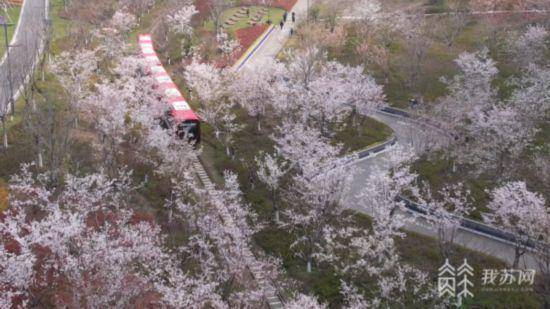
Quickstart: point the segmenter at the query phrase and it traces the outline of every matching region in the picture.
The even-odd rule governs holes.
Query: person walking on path
[[[283,21],[285,24],[288,16],[288,15],[286,11],[285,11],[283,15]]]
[[[294,32],[294,30],[292,27],[290,30],[290,36],[293,36]]]
[[[281,20],[280,25],[281,30],[282,30],[284,25],[283,20],[282,22]]]
[[[295,12],[292,12],[292,22],[295,23],[296,19]]]

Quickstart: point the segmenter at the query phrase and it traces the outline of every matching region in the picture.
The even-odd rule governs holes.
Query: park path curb
[[[270,25],[254,42],[245,52],[236,62],[233,66],[233,68],[237,71],[239,71],[250,58],[255,53],[257,49],[263,45],[263,44],[273,31],[276,28],[272,25]]]
[[[14,86],[12,97],[13,102],[17,101],[26,84],[27,84],[34,73],[37,64],[45,48],[45,41],[47,37],[47,32],[40,35],[40,41],[36,50],[28,71],[22,80],[21,84],[18,86]],[[29,8],[27,8],[37,1],[31,0],[24,0],[17,26],[10,43],[10,46],[17,42],[20,33],[25,30],[20,27],[25,21],[25,20],[31,18],[25,16]],[[46,28],[49,20],[49,0],[38,0],[44,2],[44,20]],[[10,98],[6,97],[7,101],[5,104],[7,104],[6,113],[7,114],[11,111],[11,107],[8,103],[10,102]],[[3,67],[7,58],[7,51],[0,62],[0,67]],[[13,53],[9,55],[11,60]],[[4,104],[0,101],[0,107]],[[36,29],[26,29],[31,31]]]
[[[516,239],[521,237],[510,232],[501,229],[495,226],[481,222],[477,220],[455,216],[460,222],[458,229],[468,233],[474,234],[481,238],[495,241],[501,243],[506,246],[513,247],[516,245]],[[430,119],[420,115],[414,114],[402,109],[390,107],[385,107],[377,111],[377,112],[410,122],[416,125],[426,127],[437,130],[451,139],[454,136],[448,132],[438,123]],[[416,203],[402,195],[397,198],[404,203],[404,210],[414,216],[422,218],[429,221],[429,216],[433,215],[428,208],[424,205]],[[545,246],[535,241],[529,241],[524,244],[529,253],[536,254],[539,250]],[[383,147],[384,144],[389,144],[390,140],[378,147]],[[498,258],[503,257],[490,254]],[[398,142],[396,140],[392,145]],[[354,162],[350,162],[346,164],[351,164]],[[383,150],[379,150],[377,153]],[[481,250],[473,249],[477,251]]]
[[[18,22],[14,31],[11,39],[9,43],[10,46],[15,44],[13,43],[15,43],[18,36],[19,30],[21,24],[21,20],[24,13],[24,11],[26,8],[25,3],[30,0],[25,0],[21,5],[21,9],[19,13]],[[7,56],[7,51],[5,51],[0,62],[0,66],[3,64]],[[0,44],[2,43],[1,41]]]

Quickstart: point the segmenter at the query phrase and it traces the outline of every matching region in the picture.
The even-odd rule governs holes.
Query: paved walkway
[[[17,93],[27,81],[29,75],[33,72],[36,59],[42,48],[46,32],[47,0],[26,0],[23,5],[19,22],[11,42],[9,56],[4,56],[0,62],[0,116],[7,114],[10,110],[10,97],[17,97]]]
[[[425,130],[406,119],[382,113],[378,113],[373,117],[388,125],[393,129],[398,141],[397,145],[401,145],[405,147],[412,147],[417,153],[421,153],[428,140],[437,139],[445,138],[438,134],[433,134],[435,130]],[[458,231],[456,238],[456,243],[468,248],[500,259],[511,264],[514,258],[514,245],[503,240],[468,229],[462,228]],[[373,171],[380,169],[384,170],[388,168],[388,152],[384,151],[377,154],[358,161],[356,164],[358,172],[353,176],[346,195],[345,203],[351,208],[372,215],[372,210],[366,205],[360,203],[356,197],[364,188],[364,184]],[[405,227],[407,230],[431,237],[437,237],[437,229],[428,223],[424,216],[419,216],[410,224]],[[538,265],[531,255],[526,255],[520,262],[520,267],[527,268],[538,269]],[[412,217],[413,214],[406,212],[401,212],[407,216]]]
[[[297,24],[305,20],[307,11],[307,0],[299,0],[296,4],[291,12],[289,12],[289,16],[282,30],[278,24],[280,21],[274,21],[275,25],[275,29],[244,65],[243,67],[249,69],[262,66],[265,62],[275,58],[282,49],[290,36],[290,31],[292,27],[296,31]],[[296,12],[296,23],[293,23],[291,18],[292,12]]]

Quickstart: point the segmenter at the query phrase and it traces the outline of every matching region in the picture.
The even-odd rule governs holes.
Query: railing
[[[380,109],[379,108],[379,112],[403,118],[407,118],[408,120],[413,122],[421,126],[433,128],[437,130],[443,134],[451,138],[455,138],[455,135],[447,130],[441,123],[434,120],[417,114],[413,114],[407,111],[400,109],[392,107],[387,106]]]
[[[42,53],[47,33],[48,21],[48,0],[26,0],[23,4],[20,19],[8,50],[0,62],[0,117],[6,116],[13,108],[15,102],[24,86],[29,80],[34,71],[38,56]]]
[[[460,227],[463,229],[507,243],[514,244],[520,243],[531,251],[547,246],[531,239],[522,240],[520,236],[510,232],[502,230],[494,226],[489,225],[472,219],[460,217]],[[437,128],[445,132],[445,130],[440,124],[428,118],[419,115],[415,115],[401,109],[390,107],[385,107],[379,110],[384,113],[386,113],[413,120],[417,123]],[[414,202],[403,196],[399,196],[398,199],[404,202],[407,209],[413,212],[428,216],[432,216],[436,215],[425,206]],[[387,144],[380,145],[381,149],[372,149],[380,151],[386,148]],[[392,145],[397,141],[395,140]],[[365,156],[369,155],[368,152]]]
[[[460,220],[460,228],[474,232],[483,236],[488,236],[501,242],[516,245],[518,242],[530,251],[534,251],[547,245],[531,240],[533,239],[522,240],[520,236],[510,232],[504,231],[496,227],[474,220],[462,217],[454,216],[456,218]],[[438,216],[436,214],[424,205],[418,204],[403,196],[398,196],[397,199],[403,202],[406,208],[412,212],[421,214],[425,216]]]

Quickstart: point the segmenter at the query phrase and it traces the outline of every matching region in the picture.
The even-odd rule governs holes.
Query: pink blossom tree
[[[137,22],[135,16],[127,12],[121,11],[122,10],[117,10],[111,19],[111,26],[121,33],[126,33],[128,32],[132,29],[137,26]]]
[[[287,303],[285,303],[285,307],[291,309],[299,309],[303,308],[312,309],[323,309],[328,307],[324,304],[320,304],[315,297],[303,294],[298,294],[291,300]]]
[[[439,197],[434,197],[429,191],[423,195],[427,197],[419,197],[420,203],[429,214],[424,218],[436,229],[439,248],[441,255],[445,258],[450,258],[453,254],[453,249],[458,231],[462,223],[462,219],[471,212],[471,208],[467,201],[469,192],[463,188],[463,184],[460,184],[452,186],[446,187],[438,193]]]
[[[40,181],[43,175],[33,178],[28,167],[24,167],[22,173],[12,178],[10,208],[2,217],[0,228],[3,238],[0,253],[0,286],[2,303],[16,306],[26,304],[78,307],[130,306],[140,303],[179,306],[186,304],[198,304],[224,306],[214,284],[208,284],[200,276],[194,277],[181,268],[182,263],[169,251],[163,248],[164,237],[160,233],[159,227],[151,220],[139,220],[130,208],[133,188],[129,173],[123,173],[115,180],[101,174],[93,174],[80,178],[68,175],[66,186],[55,194]]]
[[[519,65],[523,68],[528,67],[529,64],[538,64],[544,59],[544,55],[547,49],[547,43],[550,36],[549,32],[544,26],[538,25],[531,25],[526,30],[526,31],[518,36],[513,36],[509,38],[510,51],[515,57]]]
[[[346,173],[343,167],[332,164],[338,160],[336,156],[339,152],[339,148],[331,145],[326,138],[322,137],[317,130],[305,127],[293,123],[292,130],[288,130],[289,123],[279,128],[279,135],[274,137],[280,154],[287,160],[296,172],[292,179],[292,184],[286,194],[287,202],[293,206],[284,210],[284,219],[282,225],[299,235],[297,240],[291,245],[303,256],[307,263],[307,271],[312,272],[314,255],[323,242],[323,232],[334,218],[340,216],[345,209],[340,202],[341,193],[346,182]]]
[[[492,213],[487,216],[490,222],[502,227],[515,235],[515,255],[513,263],[513,267],[518,267],[520,259],[525,253],[530,242],[540,239],[544,232],[550,219],[550,213],[545,204],[545,200],[540,194],[531,192],[527,189],[525,182],[518,181],[507,183],[491,191],[492,199],[488,206]]]
[[[412,293],[419,305],[433,304],[436,300],[433,289],[425,273],[404,263],[399,256],[395,243],[395,239],[405,237],[402,229],[409,221],[401,210],[404,204],[396,198],[406,189],[414,189],[413,184],[416,177],[404,163],[409,162],[413,158],[412,152],[396,149],[389,153],[388,170],[375,169],[366,182],[363,190],[358,196],[362,210],[369,214],[372,219],[371,227],[358,226],[351,217],[323,230],[324,244],[315,256],[320,262],[332,266],[342,274],[341,291],[348,306],[353,308],[372,307],[385,307],[402,306],[411,301],[407,294]],[[358,283],[367,278],[376,284],[366,286]]]
[[[232,155],[231,149],[232,139],[234,133],[241,130],[242,126],[236,122],[236,116],[232,110],[233,104],[227,98],[227,92],[228,86],[232,78],[230,71],[220,70],[210,64],[204,63],[199,63],[195,58],[192,63],[186,67],[185,76],[186,82],[193,91],[193,93],[201,102],[201,107],[199,111],[201,118],[214,128],[215,136],[224,144],[227,155]]]
[[[286,162],[280,162],[277,157],[268,153],[260,153],[260,155],[255,158],[256,163],[258,168],[257,173],[258,178],[267,186],[270,192],[270,198],[274,209],[275,219],[274,217],[275,222],[279,223],[279,208],[278,197],[280,193],[279,191],[281,178],[286,174]]]
[[[370,115],[375,109],[383,104],[384,95],[381,87],[376,84],[373,78],[363,73],[363,67],[354,68],[332,61],[327,61],[327,55],[316,48],[309,48],[304,51],[290,56],[286,71],[282,71],[283,77],[278,79],[275,90],[275,107],[286,115],[295,114],[298,120],[310,126],[314,126],[320,130],[324,136],[331,136],[330,131],[336,124],[340,124],[351,115],[361,114]]]
[[[285,69],[282,63],[275,61],[268,61],[261,67],[256,67],[250,68],[245,66],[239,73],[235,75],[235,79],[230,85],[229,95],[231,100],[236,104],[240,105],[247,111],[250,116],[255,118],[257,122],[257,129],[260,133],[262,120],[268,112],[268,110],[276,108],[275,101],[276,89],[274,91],[275,83],[282,78],[283,74],[281,74]]]
[[[191,20],[194,15],[198,13],[194,5],[188,5],[190,6],[185,6],[180,9],[171,15],[167,15],[167,21],[170,26],[171,31],[175,33],[182,34],[186,36],[191,36],[193,32],[193,29],[191,25]]]
[[[461,71],[452,81],[447,81],[450,94],[444,98],[438,108],[439,118],[446,129],[454,134],[455,138],[453,157],[460,163],[476,164],[483,170],[494,169],[502,171],[507,167],[507,171],[502,176],[510,174],[514,161],[533,138],[536,129],[531,123],[522,121],[522,114],[516,104],[499,100],[491,84],[498,71],[494,62],[488,56],[488,51],[484,50],[475,54],[467,53],[462,53],[456,61]]]

